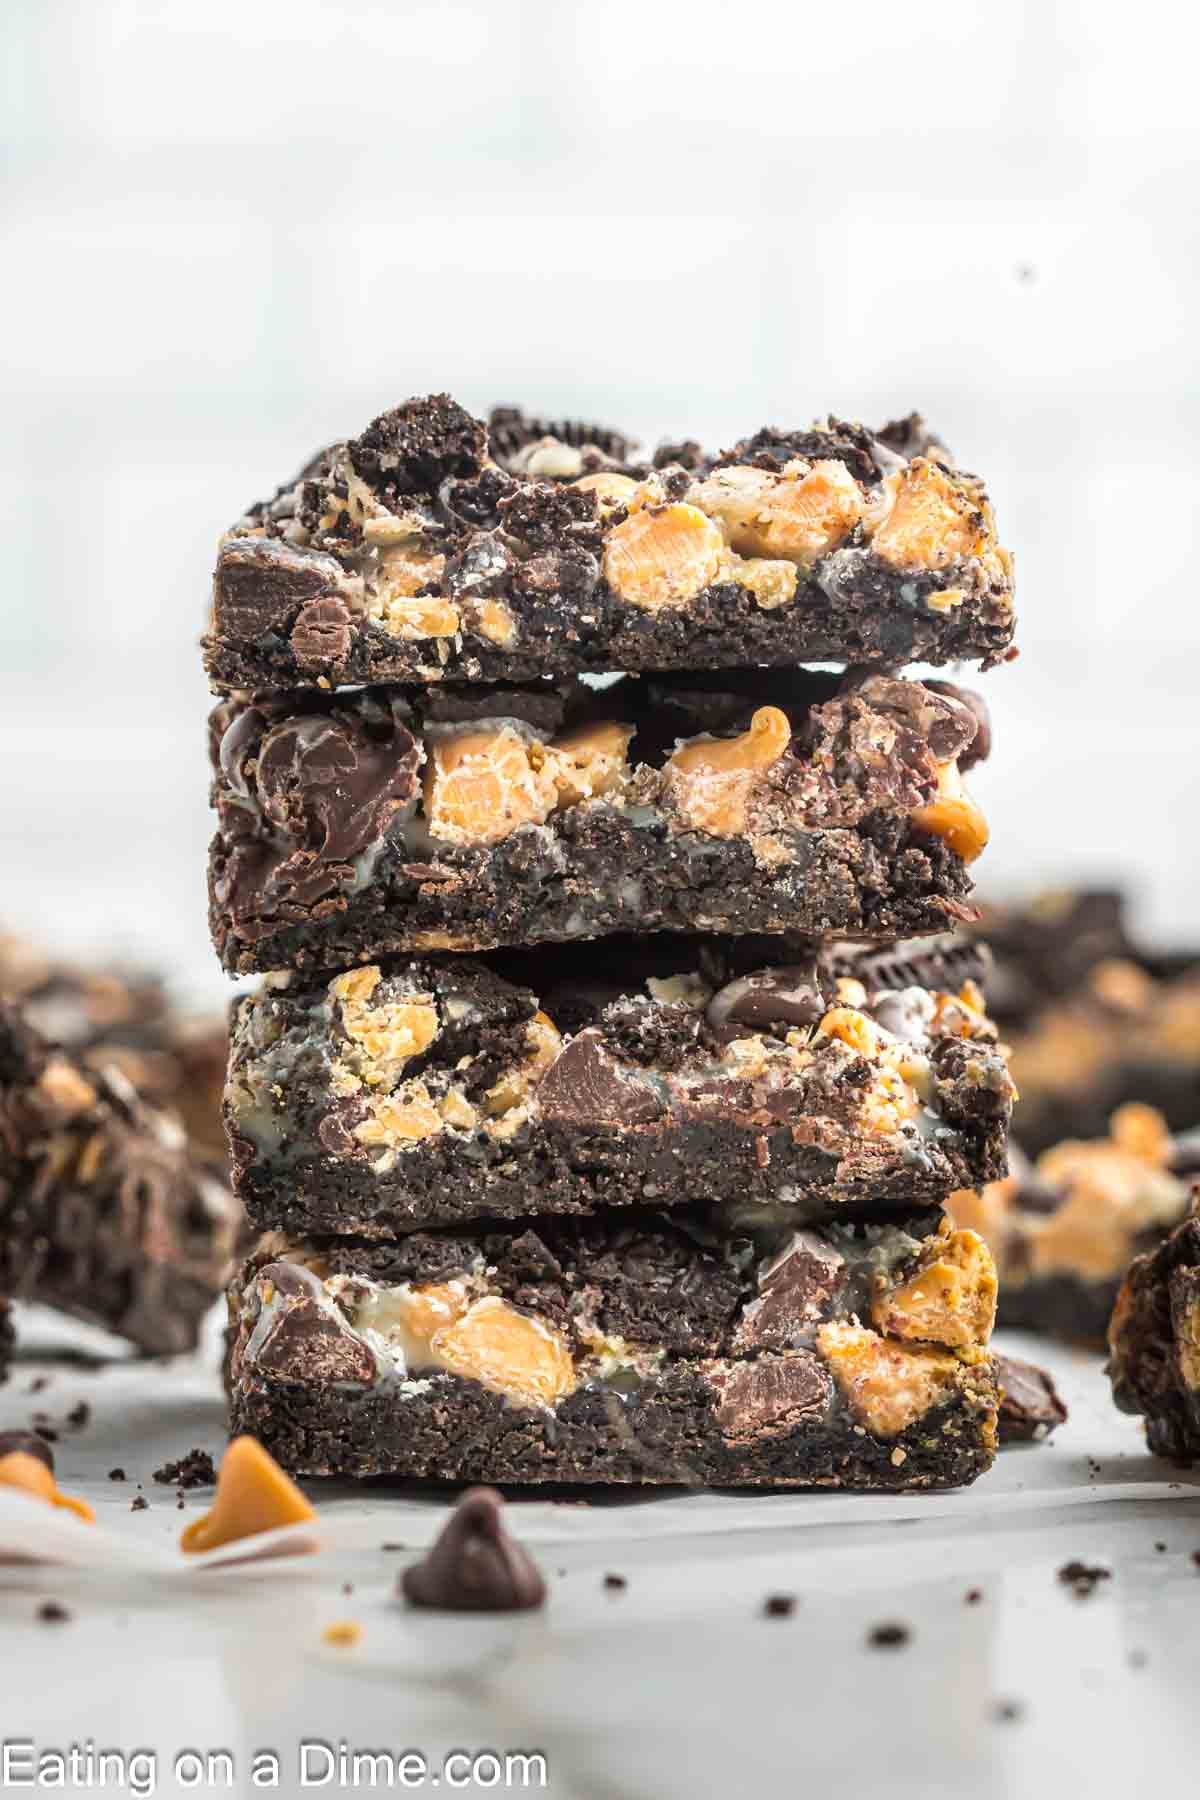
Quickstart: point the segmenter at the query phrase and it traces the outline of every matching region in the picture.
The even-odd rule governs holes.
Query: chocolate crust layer
[[[871,983],[872,954],[849,951],[779,966],[773,942],[660,938],[493,958],[390,963],[248,996],[236,1005],[226,1109],[237,1189],[256,1228],[389,1236],[417,1225],[725,1198],[786,1207],[798,1219],[846,1206],[892,1207],[938,1202],[972,1171],[1003,1171],[1012,1092],[1003,1057],[969,980],[958,995]]]
[[[807,660],[901,665],[907,662],[998,661],[1009,652],[1013,631],[1011,559],[998,543],[984,488],[923,433],[872,433],[834,419],[809,431],[764,431],[716,457],[677,445],[650,464],[630,462],[628,444],[612,433],[579,445],[575,428],[557,426],[513,451],[510,418],[486,426],[443,395],[408,402],[375,420],[362,436],[333,446],[231,529],[219,549],[206,663],[217,691],[408,681],[501,682],[591,672],[790,664]]]
[[[223,704],[212,716],[213,800],[220,820],[209,864],[210,920],[218,954],[231,972],[325,966],[420,949],[468,949],[662,930],[773,932],[890,938],[921,935],[973,916],[966,865],[986,844],[986,823],[961,788],[960,769],[979,759],[980,702],[962,690],[860,672],[844,679],[795,670],[621,680],[599,692],[576,683],[536,688],[395,690]]]
[[[47,1045],[15,1007],[0,1003],[0,1292],[38,1301],[113,1331],[146,1353],[175,1353],[194,1347],[202,1320],[225,1282],[235,1245],[238,1210],[222,1179],[188,1153],[182,1129],[173,1119],[146,1106],[115,1068],[95,1070]]]
[[[994,1461],[995,1397],[990,1370],[978,1371],[966,1392],[893,1439],[876,1439],[845,1416],[831,1421],[797,1418],[793,1427],[731,1445],[714,1421],[717,1399],[708,1377],[677,1363],[628,1392],[582,1391],[563,1402],[554,1415],[508,1405],[503,1399],[456,1375],[439,1375],[399,1408],[383,1394],[343,1392],[264,1380],[238,1387],[231,1403],[231,1430],[256,1437],[291,1473],[361,1478],[382,1475],[452,1482],[527,1483],[606,1483],[902,1490],[952,1488],[973,1482]]]
[[[523,1481],[747,1482],[772,1485],[919,1486],[961,1483],[985,1467],[995,1447],[996,1390],[987,1345],[995,1309],[995,1267],[977,1234],[952,1230],[938,1212],[802,1232],[727,1208],[620,1215],[415,1235],[391,1244],[266,1238],[231,1290],[231,1389],[235,1428],[252,1430],[298,1472]]]

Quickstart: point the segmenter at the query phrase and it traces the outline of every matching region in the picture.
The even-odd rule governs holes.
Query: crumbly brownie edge
[[[624,932],[784,933],[889,940],[936,934],[974,914],[967,898],[973,885],[960,858],[944,842],[914,829],[889,830],[897,821],[874,820],[865,829],[797,831],[791,835],[792,863],[760,864],[747,840],[637,826],[612,807],[581,811],[558,831],[528,827],[493,847],[445,854],[440,878],[414,877],[407,853],[389,843],[361,893],[317,909],[321,916],[247,942],[237,936],[217,895],[227,848],[219,834],[210,848],[210,924],[217,953],[231,975],[291,968],[331,968],[428,947],[478,950],[536,942],[592,939]]]
[[[402,1400],[380,1393],[254,1379],[236,1388],[231,1404],[231,1429],[254,1436],[292,1473],[301,1475],[376,1476],[497,1483],[599,1483],[880,1489],[949,1488],[968,1484],[988,1469],[995,1455],[996,1392],[990,1365],[984,1362],[954,1398],[893,1438],[876,1438],[839,1409],[829,1419],[799,1416],[794,1426],[760,1434],[740,1445],[727,1442],[714,1418],[714,1391],[696,1368],[677,1363],[625,1393],[597,1388],[581,1390],[561,1403],[554,1414],[513,1404],[461,1376],[442,1374],[416,1382]]]

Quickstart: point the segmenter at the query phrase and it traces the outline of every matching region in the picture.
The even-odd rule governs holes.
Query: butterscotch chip
[[[299,1489],[262,1446],[249,1436],[234,1437],[221,1461],[213,1507],[186,1527],[180,1539],[181,1549],[188,1553],[200,1553],[290,1524],[316,1520],[316,1512]]]
[[[872,1058],[877,1055],[879,1044],[878,1027],[866,1015],[849,1006],[837,1006],[829,1009],[823,1016],[817,1028],[818,1036],[833,1037],[843,1042],[862,1056]]]
[[[801,462],[791,463],[780,474],[739,464],[719,470],[690,490],[689,498],[722,523],[731,548],[744,555],[783,558],[806,571],[843,541],[862,516],[862,499],[858,484],[842,462],[824,459],[811,465]]]
[[[902,1339],[923,1341],[958,1348],[987,1344],[995,1322],[998,1286],[995,1264],[984,1240],[972,1230],[946,1231],[926,1246],[918,1267],[896,1284],[877,1276],[877,1290],[872,1303],[872,1320],[881,1333]]]
[[[331,1622],[322,1632],[322,1641],[333,1647],[346,1648],[355,1646],[362,1639],[363,1629],[359,1622],[351,1620]]]
[[[430,1342],[431,1351],[442,1367],[472,1379],[517,1401],[550,1408],[573,1391],[576,1384],[574,1365],[569,1349],[556,1331],[541,1322],[518,1312],[497,1296],[489,1296],[480,1300],[452,1325],[435,1332]]]
[[[370,1004],[382,977],[378,965],[368,965],[334,979],[329,986],[330,995],[341,1003],[341,1023],[351,1043],[343,1060],[351,1075],[350,1087],[361,1081],[370,1086],[389,1086],[409,1060],[425,1052],[439,1034],[440,1024],[436,1006],[425,996],[404,997],[378,1005]]]
[[[795,564],[789,561],[760,558],[743,558],[732,554],[727,565],[729,576],[741,586],[753,593],[758,606],[766,612],[788,604],[795,597],[799,578]]]
[[[94,1106],[97,1098],[95,1088],[65,1059],[55,1058],[48,1062],[37,1083],[37,1092],[48,1101],[56,1113],[64,1117],[71,1117]]]
[[[912,1347],[887,1340],[868,1328],[834,1320],[821,1326],[817,1334],[818,1350],[832,1372],[840,1394],[854,1416],[877,1437],[890,1438],[904,1431],[949,1397],[959,1379],[961,1364],[949,1351]]]
[[[938,765],[938,798],[914,810],[912,818],[918,828],[943,839],[964,863],[970,864],[979,857],[989,840],[989,828],[983,814],[966,793],[956,761]]]
[[[915,458],[896,476],[889,479],[896,485],[891,507],[872,535],[872,548],[878,556],[893,567],[918,571],[938,571],[962,558],[981,555],[991,542],[989,511],[981,495],[971,492],[961,480],[925,458]]]
[[[576,489],[595,494],[599,513],[602,518],[627,505],[637,492],[639,484],[631,478],[614,471],[601,471],[581,477],[572,484]]]
[[[544,766],[557,790],[557,806],[561,808],[609,793],[618,787],[627,770],[626,751],[635,731],[632,726],[609,721],[584,727],[555,739],[546,751]]]
[[[604,552],[604,574],[609,585],[620,598],[650,611],[682,607],[719,579],[726,546],[721,531],[699,508],[681,502],[633,512],[612,531]]]
[[[373,1095],[369,1097],[370,1116],[354,1127],[354,1135],[360,1143],[394,1148],[421,1141],[439,1132],[443,1127],[443,1115],[432,1099],[424,1083],[414,1080],[392,1095]]]
[[[785,712],[769,705],[756,710],[747,731],[731,739],[702,735],[680,744],[668,761],[665,771],[666,788],[682,817],[691,825],[717,836],[732,836],[745,832],[747,805],[755,780],[789,749],[792,728]]]
[[[424,808],[427,826],[434,836],[462,846],[500,842],[524,823],[543,824],[558,801],[558,790],[550,770],[542,765],[541,747],[531,743],[511,725],[492,730],[455,732],[434,742],[425,773]]]
[[[474,610],[471,621],[474,630],[489,641],[502,648],[511,648],[518,635],[517,623],[510,609],[500,600],[489,598],[481,602]]]

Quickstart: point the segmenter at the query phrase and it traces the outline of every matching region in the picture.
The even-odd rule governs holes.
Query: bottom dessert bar
[[[1073,1342],[1102,1345],[1121,1280],[1133,1256],[1157,1243],[1188,1210],[1188,1184],[1179,1165],[1179,1147],[1154,1109],[1131,1103],[1114,1113],[1109,1138],[1085,1142],[1068,1140],[1044,1152],[1032,1166],[1010,1145],[1013,1173],[1006,1179],[952,1195],[946,1206],[958,1225],[980,1231],[992,1250],[1000,1277],[1000,1323],[1007,1328],[1034,1330]]]
[[[934,1210],[882,1222],[837,1223],[801,1232],[760,1213],[723,1210],[612,1214],[412,1235],[394,1242],[263,1240],[230,1292],[232,1429],[255,1436],[293,1473],[518,1483],[593,1482],[940,1489],[970,1482],[991,1464],[997,1443],[997,1390],[987,1345],[997,1301],[994,1265],[983,1241]]]
[[[194,1347],[202,1319],[222,1290],[233,1259],[240,1214],[224,1182],[188,1153],[182,1129],[174,1119],[143,1104],[115,1068],[92,1070],[47,1044],[14,1006],[0,1003],[0,1291],[16,1298],[31,1298],[113,1331],[146,1353],[175,1353]]]
[[[1155,1453],[1187,1465],[1200,1458],[1200,1218],[1196,1210],[1200,1197],[1198,1188],[1191,1213],[1157,1247],[1137,1257],[1126,1274],[1110,1321],[1108,1371],[1117,1408],[1145,1418],[1148,1447]]]

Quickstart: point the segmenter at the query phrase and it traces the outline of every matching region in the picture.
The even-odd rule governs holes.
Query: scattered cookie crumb
[[[886,1622],[873,1627],[868,1636],[869,1647],[890,1649],[903,1647],[911,1641],[912,1634],[908,1626],[895,1622]]]
[[[332,1623],[323,1629],[322,1638],[324,1642],[334,1647],[351,1647],[358,1643],[362,1635],[362,1626],[356,1621],[346,1620]]]
[[[628,1579],[617,1572],[607,1572],[604,1577],[604,1588],[612,1590],[625,1590],[628,1586]]]
[[[1111,1579],[1111,1571],[1101,1565],[1087,1565],[1078,1560],[1073,1560],[1060,1567],[1057,1573],[1058,1581],[1072,1588],[1077,1597],[1086,1597],[1092,1593],[1100,1582]]]
[[[1145,1650],[1135,1649],[1129,1652],[1127,1659],[1128,1666],[1132,1669],[1139,1670],[1147,1666],[1148,1658]]]
[[[149,1503],[144,1496],[139,1494],[134,1496],[131,1502],[131,1510],[136,1512],[144,1510],[148,1510]]]
[[[85,1401],[81,1401],[66,1414],[66,1423],[73,1428],[78,1430],[84,1428],[90,1420],[91,1414],[91,1406]]]
[[[182,1489],[187,1489],[215,1485],[216,1473],[212,1457],[208,1452],[198,1449],[193,1449],[177,1461],[167,1463],[153,1472],[153,1480],[162,1485],[175,1485]]]
[[[381,1552],[400,1552],[405,1551],[410,1547],[406,1544],[401,1542],[386,1542],[380,1545]]]
[[[35,1417],[32,1428],[35,1434],[48,1443],[56,1443],[59,1439],[59,1432],[48,1424],[43,1415]]]
[[[1163,1541],[1156,1541],[1154,1545],[1154,1550],[1158,1553],[1165,1553],[1167,1549],[1167,1544]]]
[[[31,1395],[42,1392],[49,1385],[50,1377],[43,1375],[37,1375],[30,1383],[27,1392]]]
[[[354,1590],[354,1584],[348,1581],[342,1584],[342,1593],[347,1596],[353,1594]]]
[[[62,1623],[70,1620],[71,1615],[68,1609],[56,1601],[46,1601],[39,1606],[36,1617],[39,1621],[45,1623]]]
[[[1024,1710],[1023,1705],[1018,1701],[1009,1699],[996,1701],[993,1705],[991,1715],[994,1721],[1008,1723],[1020,1719]]]
[[[121,1467],[115,1467],[108,1472],[108,1479],[113,1482],[124,1482],[127,1478],[125,1469]]]
[[[795,1595],[780,1593],[776,1593],[767,1596],[762,1609],[764,1617],[787,1617],[792,1615],[796,1609],[797,1601]]]
[[[983,1590],[978,1587],[973,1587],[968,1589],[965,1595],[965,1603],[972,1606],[980,1604],[984,1597]]]

